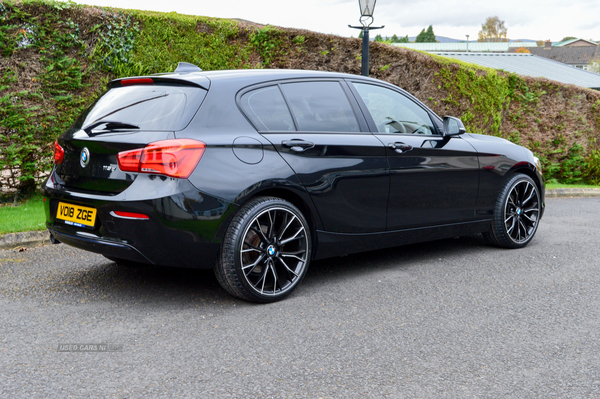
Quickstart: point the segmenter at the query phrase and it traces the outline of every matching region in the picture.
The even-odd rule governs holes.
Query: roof
[[[211,86],[211,82],[219,81],[240,82],[257,83],[277,80],[311,78],[335,78],[346,79],[350,78],[371,79],[358,75],[354,75],[346,73],[323,71],[307,70],[281,69],[250,69],[228,70],[210,70],[204,71],[198,68],[197,70],[187,69],[183,69],[173,72],[157,73],[146,76],[157,81],[187,81],[204,88],[208,90]],[[133,78],[146,78],[142,76],[140,77],[125,77],[115,79],[108,84],[121,86],[119,82]],[[192,64],[187,64],[193,67],[196,67]]]
[[[478,52],[507,52],[511,48],[528,47],[526,48],[537,47],[536,42],[475,42],[468,42],[468,47],[469,51]],[[467,50],[467,42],[460,42],[458,43],[393,43],[393,45],[414,50],[418,50],[430,52],[443,51],[450,51],[454,52]]]
[[[570,45],[574,43],[579,41],[588,43],[589,46],[595,46],[599,45],[595,42],[588,40],[576,38],[564,41],[563,41],[552,44],[552,46],[557,47],[569,46]]]
[[[564,64],[531,54],[505,53],[448,53],[438,52],[437,55],[455,59],[494,69],[497,69],[522,75],[534,77],[543,77],[560,82],[600,90],[600,75],[573,67]]]
[[[600,46],[575,46],[573,47],[552,47],[548,49],[543,48],[543,47],[529,48],[530,53],[542,57],[567,64],[574,65],[587,65],[592,61],[600,58]]]

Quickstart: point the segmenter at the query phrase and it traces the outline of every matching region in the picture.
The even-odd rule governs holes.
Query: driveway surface
[[[481,237],[464,237],[314,262],[303,282],[293,295],[283,302],[259,306],[232,298],[221,289],[210,271],[151,267],[126,269],[99,256],[62,245],[30,248],[23,252],[0,251],[0,398],[86,397],[127,398],[468,398],[599,398],[600,390],[600,198],[548,199],[546,214],[532,243],[523,250],[502,250],[485,245]]]

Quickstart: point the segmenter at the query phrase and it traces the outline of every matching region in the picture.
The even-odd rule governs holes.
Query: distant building
[[[527,76],[536,77],[543,77],[560,82],[600,90],[600,74],[598,74],[571,67],[560,62],[555,61],[532,54],[506,53],[475,53],[457,52],[453,53],[445,52],[438,52],[434,54],[494,69],[501,70]]]
[[[588,70],[591,63],[600,61],[600,48],[595,42],[582,39],[572,39],[572,40],[551,44],[547,41],[544,47],[527,48],[531,53],[538,56],[563,63],[584,70]],[[512,49],[508,52],[514,52]]]
[[[565,41],[559,42],[552,44],[552,46],[557,47],[572,47],[591,46],[597,46],[597,43],[593,41],[582,39],[572,39]]]

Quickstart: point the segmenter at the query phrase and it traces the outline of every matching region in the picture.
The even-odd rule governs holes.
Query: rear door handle
[[[290,139],[292,140],[288,140],[282,141],[282,145],[289,148],[294,151],[299,152],[301,152],[314,147],[316,145],[312,142],[299,139]]]
[[[390,143],[389,142],[388,147],[398,153],[403,153],[409,151],[413,149],[413,147],[409,145],[402,142],[396,142],[394,143]]]

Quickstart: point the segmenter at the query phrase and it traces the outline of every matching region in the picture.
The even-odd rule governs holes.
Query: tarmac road
[[[86,397],[147,398],[471,398],[596,398],[600,397],[600,198],[548,198],[546,214],[532,243],[523,250],[504,250],[486,246],[480,237],[465,237],[315,262],[298,290],[284,302],[256,306],[230,297],[219,286],[211,272],[153,267],[132,269],[120,267],[102,257],[63,245],[43,246],[21,252],[0,250],[0,398]]]

